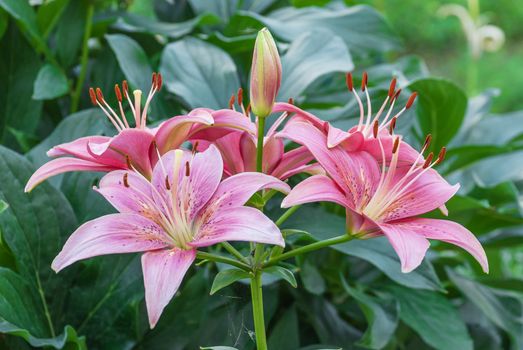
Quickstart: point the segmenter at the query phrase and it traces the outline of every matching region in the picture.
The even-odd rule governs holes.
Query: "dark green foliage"
[[[92,109],[87,91],[89,86],[101,87],[108,102],[114,103],[113,85],[127,79],[131,87],[149,91],[151,72],[162,72],[165,87],[152,103],[151,116],[153,124],[196,107],[225,108],[231,95],[241,86],[247,94],[251,54],[257,30],[267,25],[277,40],[283,63],[283,79],[279,99],[294,98],[297,104],[347,130],[357,119],[357,105],[346,90],[343,72],[353,71],[356,86],[364,69],[369,73],[369,90],[373,98],[373,110],[378,110],[393,75],[404,92],[398,103],[404,104],[409,93],[417,91],[420,97],[412,109],[398,120],[398,131],[414,144],[419,144],[427,133],[433,133],[433,152],[448,146],[447,160],[438,168],[451,183],[461,182],[461,193],[448,203],[449,216],[478,235],[488,253],[492,274],[483,276],[475,261],[456,247],[434,242],[423,264],[408,275],[400,272],[399,260],[385,238],[356,240],[303,256],[267,270],[263,280],[269,348],[274,349],[493,349],[522,347],[523,257],[522,181],[523,177],[523,111],[493,115],[491,107],[498,97],[491,89],[468,99],[459,84],[430,75],[423,58],[407,54],[403,47],[422,46],[421,40],[432,33],[412,33],[410,20],[397,35],[376,8],[354,5],[355,1],[293,0],[148,1],[54,0],[31,6],[27,0],[0,0],[0,334],[0,348],[120,349],[255,349],[249,287],[244,281],[250,274],[209,264],[193,267],[154,330],[150,330],[146,319],[140,263],[137,255],[102,257],[80,262],[55,275],[50,265],[66,239],[79,224],[114,210],[92,188],[101,174],[69,174],[52,179],[26,195],[22,189],[33,170],[48,160],[45,152],[54,145],[88,135],[111,135],[116,133],[98,109]],[[284,225],[288,246],[295,247],[345,233],[344,211],[332,205],[308,205],[298,210]],[[434,11],[433,1],[409,7],[410,14]],[[268,214],[275,220],[281,213],[277,196],[268,205]],[[90,39],[83,41],[89,7],[94,9]],[[435,41],[447,44],[446,34],[458,29],[447,22]],[[81,93],[77,110],[71,102],[77,88]],[[249,245],[239,243],[234,247],[246,253]],[[501,2],[516,12],[521,9],[505,0]],[[391,11],[389,1],[378,10]],[[522,35],[513,27],[508,35]],[[82,51],[88,56],[82,67]],[[403,13],[401,20],[413,17]],[[400,19],[389,15],[395,24]],[[82,69],[86,79],[79,79]]]

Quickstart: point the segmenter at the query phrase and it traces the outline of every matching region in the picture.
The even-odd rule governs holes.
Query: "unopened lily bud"
[[[251,70],[250,95],[251,105],[251,109],[257,117],[264,118],[270,114],[280,87],[282,71],[280,59],[276,45],[272,36],[267,28],[263,28],[258,33],[254,48],[253,59]]]

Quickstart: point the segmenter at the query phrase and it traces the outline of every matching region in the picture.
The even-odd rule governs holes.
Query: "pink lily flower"
[[[261,189],[270,188],[287,193],[290,189],[287,184],[273,177],[259,173],[242,173],[221,181],[223,164],[220,154],[213,145],[203,153],[192,154],[188,151],[176,150],[166,153],[154,168],[151,182],[138,172],[123,170],[117,170],[109,173],[103,177],[97,190],[120,212],[101,217],[84,224],[73,233],[52,263],[52,268],[57,272],[77,261],[95,256],[119,253],[143,252],[142,261],[147,309],[151,328],[155,326],[164,308],[177,291],[184,276],[196,257],[196,249],[227,241],[249,241],[284,246],[284,241],[280,231],[274,223],[259,210],[244,205],[253,194]]]
[[[346,208],[348,231],[359,238],[368,238],[385,235],[400,258],[402,272],[410,272],[420,264],[429,246],[429,239],[441,240],[458,246],[469,252],[480,264],[485,272],[488,272],[488,263],[485,252],[476,237],[464,227],[451,221],[416,217],[442,206],[457,192],[459,185],[450,186],[432,167],[443,160],[445,148],[434,162],[432,152],[424,160],[422,154],[427,148],[430,141],[430,136],[414,161],[409,167],[398,163],[403,144],[400,136],[396,136],[389,156],[391,160],[387,166],[386,161],[387,154],[379,136],[379,123],[374,121],[373,135],[379,146],[382,159],[379,163],[370,152],[364,151],[348,151],[340,144],[329,149],[328,136],[309,123],[297,122],[282,132],[280,136],[285,137],[306,146],[325,170],[327,174],[313,176],[298,184],[282,202],[282,208],[310,202],[327,201],[339,204]]]
[[[257,135],[257,120],[252,123],[251,118],[250,107],[244,108],[243,103],[243,90],[240,88],[237,95],[237,101],[242,111],[242,116],[251,126],[252,132],[248,132],[236,130],[212,142],[206,141],[211,138],[194,140],[196,148],[201,151],[213,144],[219,149],[224,161],[224,176],[230,176],[244,172],[256,171]],[[290,177],[298,173],[305,172],[312,174],[316,173],[321,170],[318,164],[308,164],[313,160],[313,156],[304,146],[285,152],[283,140],[276,137],[278,127],[285,121],[289,114],[288,112],[284,112],[280,116],[273,124],[264,136],[263,161],[262,172],[271,175],[281,180],[285,180]],[[229,109],[235,112],[235,95],[232,95],[229,105]]]
[[[394,141],[392,134],[395,127],[397,119],[407,110],[411,108],[416,98],[417,94],[413,92],[405,106],[393,114],[395,104],[402,89],[396,90],[396,78],[391,81],[388,94],[377,113],[373,117],[371,102],[367,86],[368,78],[367,73],[363,73],[361,91],[365,93],[366,99],[367,111],[366,112],[362,100],[354,87],[351,73],[347,73],[346,77],[346,81],[349,92],[353,93],[358,104],[360,113],[358,124],[347,131],[339,129],[309,113],[289,104],[283,103],[276,103],[273,111],[283,111],[295,114],[289,122],[288,125],[294,122],[307,122],[313,125],[327,135],[327,145],[329,149],[340,145],[348,151],[364,151],[371,154],[378,161],[382,162],[380,147],[377,139],[373,137],[373,126],[378,121],[378,134],[381,144],[385,151],[387,164],[391,159],[391,151]],[[402,164],[411,164],[418,156],[418,152],[409,145],[402,141],[401,153],[398,160]],[[390,104],[385,114],[385,112],[388,102]]]
[[[53,176],[72,171],[89,171],[108,172],[113,170],[134,169],[150,179],[152,170],[158,159],[158,153],[162,155],[172,149],[178,148],[191,137],[208,128],[213,127],[216,131],[207,135],[219,137],[236,129],[252,131],[252,125],[236,114],[226,110],[212,111],[201,108],[193,110],[187,115],[182,115],[171,118],[160,124],[157,128],[151,129],[146,126],[148,108],[153,97],[162,87],[162,76],[153,72],[152,85],[142,111],[141,106],[142,93],[139,89],[133,91],[134,102],[129,96],[127,81],[123,82],[123,95],[117,83],[115,87],[115,92],[118,102],[120,116],[107,103],[100,89],[89,89],[92,104],[99,106],[119,133],[115,137],[99,136],[93,136],[83,137],[73,141],[55,146],[47,152],[48,156],[56,158],[45,164],[37,170],[29,180],[24,191],[29,192],[40,183]],[[125,115],[122,103],[123,99],[127,100],[133,115],[135,126],[131,127]]]

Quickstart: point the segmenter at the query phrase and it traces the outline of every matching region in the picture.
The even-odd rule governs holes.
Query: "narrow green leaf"
[[[300,276],[304,286],[307,291],[313,294],[320,295],[324,293],[326,289],[325,282],[321,274],[316,265],[311,262],[310,259],[306,259],[302,265],[300,269]]]
[[[224,108],[227,104],[231,95],[237,91],[240,86],[236,67],[230,56],[222,50],[212,45],[195,38],[189,38],[167,45],[163,52],[160,65],[160,72],[162,73],[167,90],[181,97],[190,108],[203,107],[217,109]]]
[[[283,279],[289,283],[292,287],[296,288],[297,286],[297,282],[294,275],[292,271],[283,267],[279,266],[273,266],[262,270],[266,273],[273,276],[282,278]]]
[[[373,298],[358,290],[350,287],[344,277],[341,276],[342,285],[349,295],[356,299],[368,323],[368,327],[358,344],[366,348],[373,349],[383,349],[391,339],[397,327],[399,315],[398,304],[394,302],[384,305]]]
[[[226,287],[239,280],[251,278],[250,274],[242,270],[233,268],[234,269],[229,269],[218,272],[214,279],[211,289],[210,294],[213,295],[218,291]]]
[[[462,293],[475,305],[482,311],[485,316],[497,326],[506,331],[511,337],[514,344],[514,348],[522,348],[523,344],[523,334],[521,331],[523,328],[523,323],[520,313],[516,310],[521,310],[522,304],[521,294],[518,295],[518,300],[519,308],[510,307],[511,304],[503,300],[502,290],[497,290],[483,285],[467,278],[461,276],[449,269],[445,269],[451,280]]]
[[[416,112],[420,125],[423,138],[428,134],[432,134],[432,140],[430,149],[437,154],[441,147],[446,147],[459,130],[464,119],[467,106],[467,98],[463,90],[453,83],[447,80],[431,78],[427,78],[414,81],[408,87],[409,89],[418,93]]]
[[[400,319],[417,332],[426,343],[437,349],[443,350],[454,349],[458,349],[462,350],[473,349],[473,343],[466,326],[452,303],[441,294],[429,291],[409,289],[401,286],[388,286],[387,289],[390,290],[399,303],[400,307]]]
[[[62,96],[67,93],[69,88],[67,79],[62,70],[51,64],[45,64],[39,71],[34,84],[33,94],[32,99],[41,100],[53,99]]]
[[[47,1],[38,7],[37,14],[37,22],[39,30],[43,35],[44,39],[48,36],[60,18],[68,4],[70,0],[55,0],[51,1]]]
[[[85,29],[86,21],[86,17],[88,1],[82,0],[73,0],[68,3],[56,26],[56,42],[60,44],[56,46],[56,55],[62,67],[70,67],[78,62],[77,58],[82,45],[82,41]]]
[[[294,305],[284,311],[281,317],[272,328],[268,341],[268,349],[298,349],[300,346],[298,319],[296,308]]]
[[[2,38],[5,33],[7,29],[8,23],[8,15],[6,11],[2,8],[0,8],[0,39]]]
[[[226,346],[214,346],[210,347],[200,347],[201,350],[238,350],[237,348]]]
[[[0,201],[0,213],[1,213],[9,207],[9,206],[5,201],[1,200]]]
[[[16,26],[10,26],[0,42],[0,50],[3,54],[0,57],[0,140],[14,149],[16,144],[14,138],[6,131],[8,127],[31,134],[35,131],[40,119],[42,108],[42,102],[32,99],[32,89],[30,84],[35,80],[41,66],[39,58],[21,35]]]

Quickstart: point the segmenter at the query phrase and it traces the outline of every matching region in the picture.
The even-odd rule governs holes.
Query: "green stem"
[[[224,263],[241,269],[245,271],[250,272],[251,270],[250,266],[246,264],[236,260],[229,258],[209,253],[200,251],[198,251],[197,254],[197,258],[199,259],[203,259],[211,261]]]
[[[294,206],[286,210],[275,223],[277,226],[281,226],[292,214],[300,208],[300,205],[296,205],[298,206]]]
[[[81,93],[85,79],[87,70],[88,56],[88,41],[91,35],[92,27],[92,21],[94,13],[94,6],[92,2],[89,2],[86,14],[86,22],[83,39],[82,46],[82,50],[80,62],[80,66],[81,66],[75,89],[72,96],[71,107],[71,113],[75,113],[78,109],[80,98]]]
[[[349,241],[354,237],[348,234],[343,235],[339,236],[325,240],[316,242],[308,245],[297,248],[292,250],[270,259],[268,262],[263,265],[264,268],[269,267],[274,265],[280,261],[288,259],[298,255],[320,249],[325,247],[342,243]]]
[[[252,303],[255,334],[257,350],[267,350],[267,346],[265,329],[264,316],[263,304],[262,285],[261,277],[262,275],[262,271],[256,271],[254,275],[251,279],[251,293]]]
[[[248,263],[247,259],[236,249],[230,243],[226,242],[222,242],[223,247],[232,255],[234,256],[242,262],[246,264]]]
[[[256,166],[257,172],[263,172],[263,146],[265,126],[265,118],[258,117],[258,126],[257,149],[257,153]],[[254,259],[255,264],[259,263],[263,252],[263,248],[264,248],[263,244],[257,243],[256,245]],[[263,208],[260,209],[263,211]]]
[[[263,172],[263,144],[264,138],[265,122],[265,118],[258,118],[258,128],[257,149],[257,172]]]

